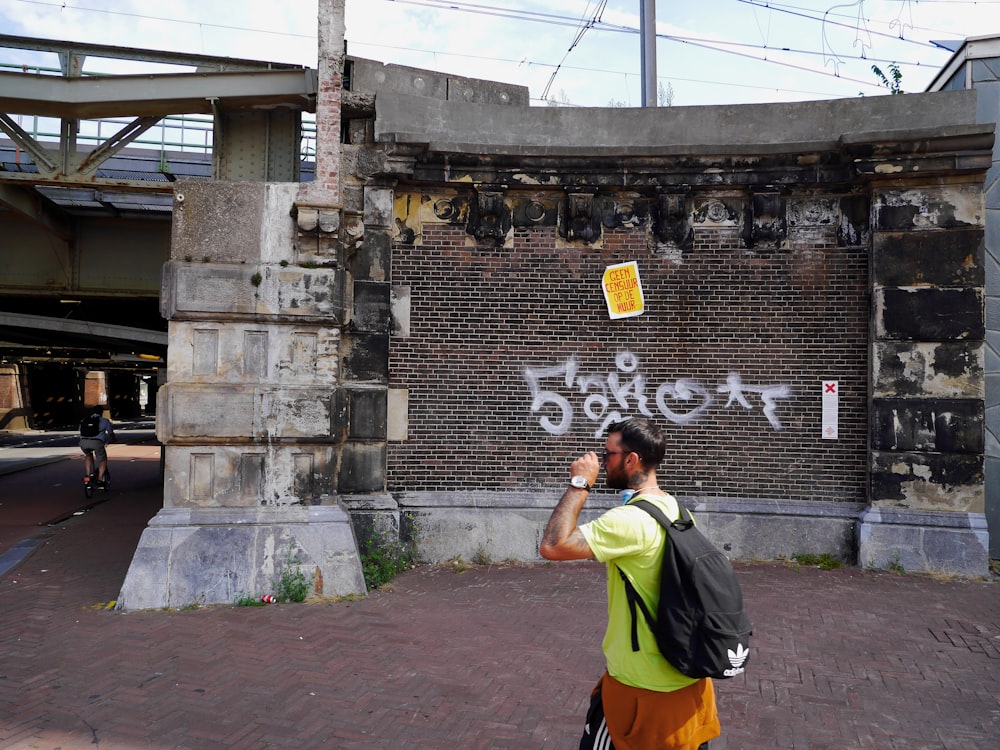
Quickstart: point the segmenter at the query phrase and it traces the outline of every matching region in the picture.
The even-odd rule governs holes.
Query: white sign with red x
[[[822,381],[822,439],[838,439],[839,386],[837,381]]]

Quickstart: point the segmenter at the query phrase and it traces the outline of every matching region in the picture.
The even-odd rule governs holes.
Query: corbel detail
[[[657,196],[657,216],[654,225],[654,234],[660,243],[682,249],[690,249],[694,242],[694,235],[687,208],[687,195],[680,193],[663,193]]]
[[[746,248],[768,247],[775,249],[779,248],[787,237],[786,202],[778,190],[771,188],[765,188],[751,194],[747,207],[742,232],[742,239]]]
[[[295,203],[297,227],[304,232],[312,232],[317,231],[325,235],[336,237],[341,225],[341,206],[320,205],[304,203]]]
[[[564,226],[565,236],[568,241],[580,241],[590,244],[600,239],[602,231],[600,217],[595,215],[595,195],[596,189],[585,191],[578,190],[572,191],[567,191],[565,219]]]
[[[467,233],[473,235],[479,243],[488,244],[499,246],[503,244],[511,225],[511,213],[505,202],[505,193],[503,189],[491,188],[485,188],[476,191],[475,198],[471,205]]]

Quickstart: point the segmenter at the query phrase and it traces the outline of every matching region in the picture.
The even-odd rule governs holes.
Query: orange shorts
[[[604,712],[615,750],[696,750],[701,744],[720,736],[721,729],[717,714],[714,687],[710,678],[706,678],[677,691],[661,692],[632,687],[622,683],[605,673],[598,685],[601,692]]]

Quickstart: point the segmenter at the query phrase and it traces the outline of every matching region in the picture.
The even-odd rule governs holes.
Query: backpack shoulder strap
[[[624,572],[618,567],[618,571],[624,583],[631,617],[631,635],[632,651],[639,652],[638,632],[636,607],[640,610],[651,630],[655,630],[655,620],[647,605]],[[629,504],[642,509],[654,518],[666,531],[665,544],[670,544],[669,530],[676,524],[681,528],[686,528],[693,524],[692,516],[678,500],[677,504],[680,515],[678,521],[670,521],[660,508],[655,504],[640,498],[633,501]]]
[[[655,622],[646,604],[638,593],[631,581],[621,569],[622,568],[616,567],[624,583],[631,619],[631,641],[633,653],[639,651],[638,632],[636,607],[640,609],[648,625],[652,628]]]
[[[678,508],[679,516],[677,520],[671,521],[658,506],[644,499],[640,498],[632,501],[630,504],[642,509],[652,516],[667,530],[673,527],[682,530],[690,527],[693,523],[693,519],[690,513],[684,505],[679,501],[675,501]]]

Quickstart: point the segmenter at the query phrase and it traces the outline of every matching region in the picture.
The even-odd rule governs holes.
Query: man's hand
[[[540,556],[552,560],[571,560],[593,558],[593,553],[577,524],[578,517],[589,493],[588,490],[569,486],[553,511],[547,524],[539,550]],[[579,457],[572,462],[570,469],[570,476],[584,476],[591,487],[596,483],[600,468],[600,461],[595,453],[591,451]]]
[[[570,468],[570,476],[581,475],[585,477],[589,486],[593,487],[597,481],[600,469],[600,461],[595,452],[591,451],[574,460]]]

